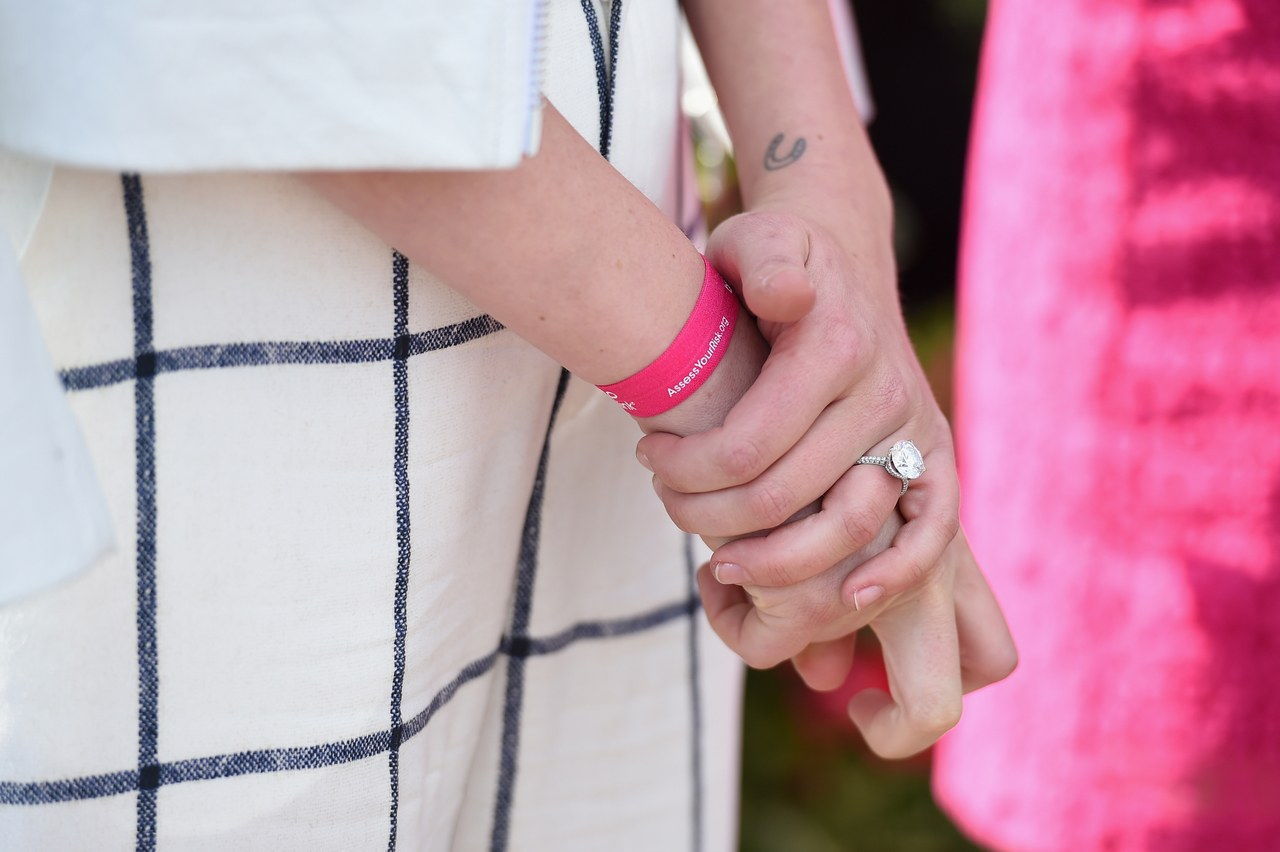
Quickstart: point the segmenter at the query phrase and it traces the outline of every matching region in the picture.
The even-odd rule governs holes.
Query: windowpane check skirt
[[[636,427],[603,397],[289,177],[269,174],[141,175],[57,169],[21,269],[109,502],[117,547],[80,577],[0,609],[0,846],[9,849],[601,849],[725,849],[733,844],[740,669],[709,633],[693,588],[694,545],[670,524],[633,455]],[[553,3],[548,28],[547,95],[591,141],[604,137],[614,163],[671,216],[680,216],[683,178],[676,99],[674,7],[625,8],[613,64],[599,69],[592,39],[609,38],[607,9],[594,5],[595,34],[581,4]],[[607,115],[600,80],[613,86]]]

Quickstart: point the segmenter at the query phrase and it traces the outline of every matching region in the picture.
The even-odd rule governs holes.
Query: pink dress
[[[976,839],[1002,849],[1262,850],[1280,848],[1280,2],[1273,0],[1007,0],[995,3],[988,31],[972,159],[963,257],[958,427],[968,530],[1019,642],[1022,666],[1008,681],[970,698],[963,721],[938,751],[935,788],[943,804]]]

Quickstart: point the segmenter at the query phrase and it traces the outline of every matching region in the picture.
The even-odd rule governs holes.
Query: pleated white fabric
[[[740,667],[708,632],[691,585],[692,544],[670,524],[632,454],[637,429],[605,399],[287,176],[266,174],[138,175],[58,168],[20,268],[108,500],[118,548],[77,579],[0,608],[0,846],[5,848],[356,849],[728,849],[734,844]],[[589,140],[605,139],[613,163],[669,214],[685,222],[676,68],[675,3],[563,3],[548,9],[546,94]]]

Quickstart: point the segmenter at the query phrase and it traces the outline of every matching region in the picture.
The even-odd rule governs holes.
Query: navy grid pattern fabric
[[[509,841],[510,815],[512,811],[519,745],[526,653],[530,640],[526,635],[531,618],[541,524],[541,514],[551,439],[556,419],[568,382],[568,372],[561,369],[534,482],[526,511],[519,552],[516,585],[508,647],[520,652],[511,656],[508,663],[503,713],[498,784],[495,799],[490,848],[494,850],[506,850]]]
[[[693,581],[694,563],[691,537],[685,540],[689,589],[686,598],[627,617],[579,622],[546,637],[528,636],[550,441],[569,378],[567,370],[560,373],[523,528],[510,630],[493,650],[467,664],[412,717],[404,721],[402,705],[410,557],[408,450],[409,422],[407,361],[415,356],[464,344],[504,329],[486,314],[416,334],[408,331],[408,260],[398,252],[392,252],[393,336],[384,338],[320,341],[261,341],[155,349],[153,345],[152,274],[143,182],[135,173],[120,176],[129,240],[133,299],[134,357],[67,369],[59,374],[68,393],[135,382],[137,650],[139,679],[137,767],[112,772],[50,781],[0,781],[0,805],[41,805],[137,793],[136,849],[150,850],[156,847],[157,793],[162,786],[246,775],[316,769],[387,755],[391,795],[388,848],[396,848],[400,747],[418,734],[463,686],[491,671],[502,656],[508,659],[500,772],[491,843],[493,849],[507,848],[517,764],[525,659],[559,652],[578,642],[630,635],[657,628],[679,619],[688,619],[691,722],[692,848],[701,850],[703,773],[696,617],[701,608]],[[395,639],[388,727],[343,740],[304,746],[253,750],[165,762],[157,761],[160,713],[156,624],[157,526],[154,379],[162,373],[275,365],[350,364],[392,362],[395,418],[394,472],[397,549],[394,609]],[[622,0],[612,0],[608,62],[592,0],[581,0],[594,53],[600,102],[600,150],[607,158],[612,127],[614,76],[621,22]]]
[[[192,370],[275,365],[350,364],[385,361],[401,357],[406,358],[460,345],[502,330],[503,326],[491,317],[482,315],[453,324],[422,332],[387,338],[334,341],[272,341],[192,346],[152,351],[149,368],[152,374]],[[64,370],[59,374],[67,391],[83,391],[134,380],[137,367],[136,358],[112,361]]]
[[[526,650],[540,644],[525,636],[531,616],[543,493],[552,434],[569,375],[562,370],[542,447],[540,459],[524,522],[510,632],[510,659],[508,663],[501,741],[500,763],[490,843],[490,852],[505,852],[510,843],[510,824],[517,775]],[[692,537],[686,537],[686,555],[690,580],[688,600],[631,619],[598,625],[599,636],[619,635],[613,631],[644,629],[685,614],[690,620],[690,662],[692,806],[691,849],[702,849],[702,802],[701,715],[697,653],[697,615],[700,605],[693,579]],[[616,65],[623,10],[621,0],[613,0],[609,9],[609,61],[605,62],[605,50],[593,0],[581,0],[593,49],[601,115],[599,152],[608,159],[611,138]],[[589,628],[584,625],[562,635],[565,645]],[[559,650],[553,641],[540,643],[546,650]]]
[[[396,732],[386,728],[345,740],[301,747],[254,750],[160,763],[156,768],[156,787],[253,774],[321,768],[374,757],[388,751]],[[650,630],[698,612],[696,598],[655,608],[633,616],[610,620],[580,622],[547,637],[530,637],[518,642],[507,637],[492,651],[470,662],[447,684],[436,693],[426,707],[400,726],[400,742],[405,742],[422,732],[437,712],[447,705],[461,687],[491,670],[500,656],[529,657],[559,652],[579,641],[630,635]],[[39,805],[125,794],[139,789],[140,773],[136,768],[63,780],[31,782],[0,781],[0,805]]]
[[[393,375],[395,418],[394,466],[397,546],[396,580],[394,602],[395,637],[393,678],[390,701],[390,742],[388,746],[388,758],[390,789],[390,821],[388,849],[395,850],[397,837],[399,797],[399,752],[403,738],[401,701],[406,660],[407,606],[410,559],[409,467],[409,404],[407,348],[397,344],[393,361]],[[393,279],[394,331],[397,342],[407,340],[409,299],[408,285],[409,265],[407,258],[398,251],[393,251]]]
[[[598,150],[603,157],[609,159],[612,134],[613,100],[616,89],[613,72],[616,64],[622,15],[622,0],[612,0],[609,10],[609,41],[607,62],[597,14],[593,0],[580,0],[591,40],[595,66],[600,119]]]
[[[156,762],[159,718],[158,709],[158,671],[156,629],[156,498],[154,392],[155,358],[152,345],[151,267],[148,231],[140,178],[136,175],[123,175],[122,181],[131,257],[135,352],[135,389],[136,515],[137,653],[139,676],[138,724],[138,793],[136,809],[138,850],[155,848],[156,792],[159,785],[159,768]]]

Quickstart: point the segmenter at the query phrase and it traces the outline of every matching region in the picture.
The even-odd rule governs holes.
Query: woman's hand
[[[827,691],[843,684],[853,663],[856,630],[869,624],[880,639],[890,690],[865,689],[850,699],[849,714],[873,751],[885,758],[904,757],[926,748],[956,723],[961,711],[961,695],[1007,677],[1018,661],[1005,621],[961,534],[952,542],[928,582],[896,599],[885,599],[861,611],[842,605],[835,591],[861,554],[789,589],[740,588],[717,583],[708,564],[698,573],[704,608],[714,632],[752,666],[769,667],[789,657],[809,687]],[[867,550],[884,548],[901,524],[895,515]]]

